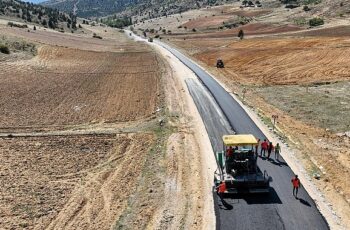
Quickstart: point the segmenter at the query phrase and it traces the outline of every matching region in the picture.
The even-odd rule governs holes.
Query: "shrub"
[[[240,29],[238,33],[238,37],[242,40],[244,37],[244,33],[242,29]]]
[[[304,11],[310,11],[311,10],[306,4],[303,8]]]
[[[9,49],[6,45],[0,44],[0,52],[6,54],[10,54],[10,50]]]
[[[322,25],[324,24],[324,20],[321,18],[314,18],[309,20],[309,25],[313,27],[316,26]]]
[[[13,27],[23,28],[27,28],[29,27],[25,24],[21,25],[22,24],[17,24],[12,22],[8,22],[8,26]]]
[[[101,39],[103,38],[95,33],[93,33],[93,38],[96,38]]]
[[[191,30],[194,32],[196,32],[196,29],[194,28]]]

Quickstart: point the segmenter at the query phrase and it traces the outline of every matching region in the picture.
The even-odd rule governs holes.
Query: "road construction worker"
[[[226,185],[225,181],[223,181],[215,188],[217,189],[217,193],[221,200],[222,198],[223,200],[223,194],[225,193],[226,189]]]
[[[268,157],[266,158],[270,159],[270,156],[274,148],[273,144],[271,143],[273,142],[270,142],[267,149],[268,155]]]
[[[279,157],[281,150],[281,148],[278,142],[275,147],[275,152],[274,150],[275,154],[275,158],[278,162],[279,161]]]
[[[233,156],[234,151],[231,145],[226,151],[226,157],[229,158]]]
[[[293,177],[291,181],[293,186],[293,196],[295,196],[295,198],[299,198],[297,197],[298,193],[298,190],[300,186],[301,186],[300,181],[298,177],[298,175],[295,175],[294,179]]]
[[[261,150],[260,155],[265,157],[265,153],[266,153],[268,147],[268,143],[266,139],[261,143]]]

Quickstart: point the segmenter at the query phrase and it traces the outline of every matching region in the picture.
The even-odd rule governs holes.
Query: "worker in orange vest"
[[[298,175],[295,175],[294,179],[293,177],[291,181],[293,185],[293,197],[294,195],[296,199],[298,199],[297,194],[298,196],[298,190],[300,186],[301,186],[300,181],[298,177]]]
[[[221,200],[222,198],[223,200],[223,195],[226,191],[226,185],[225,181],[223,181],[215,188],[217,189],[217,193]]]

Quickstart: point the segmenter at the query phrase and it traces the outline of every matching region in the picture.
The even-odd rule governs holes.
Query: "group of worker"
[[[277,145],[275,147],[272,142],[270,142],[265,139],[264,140],[261,144],[260,157],[266,157],[266,152],[267,154],[267,159],[270,159],[271,154],[274,150],[275,156],[275,160],[279,161],[279,157],[281,152],[281,148],[279,143],[275,144]],[[255,148],[255,153],[258,157],[258,148],[260,143],[260,139],[258,139],[257,142],[258,142]]]

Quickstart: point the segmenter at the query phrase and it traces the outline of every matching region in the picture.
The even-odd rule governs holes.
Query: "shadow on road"
[[[275,165],[282,167],[283,166],[287,166],[289,165],[285,162],[279,161],[280,160],[275,160],[271,159],[270,162]]]
[[[307,201],[301,198],[298,198],[298,199],[300,202],[301,203],[307,206],[311,207],[311,204]]]
[[[239,194],[229,195],[225,195],[225,199],[231,199],[240,200],[244,200],[247,204],[251,205],[252,204],[282,204],[282,202],[279,197],[274,188],[272,187],[270,187],[270,193],[250,194]]]

